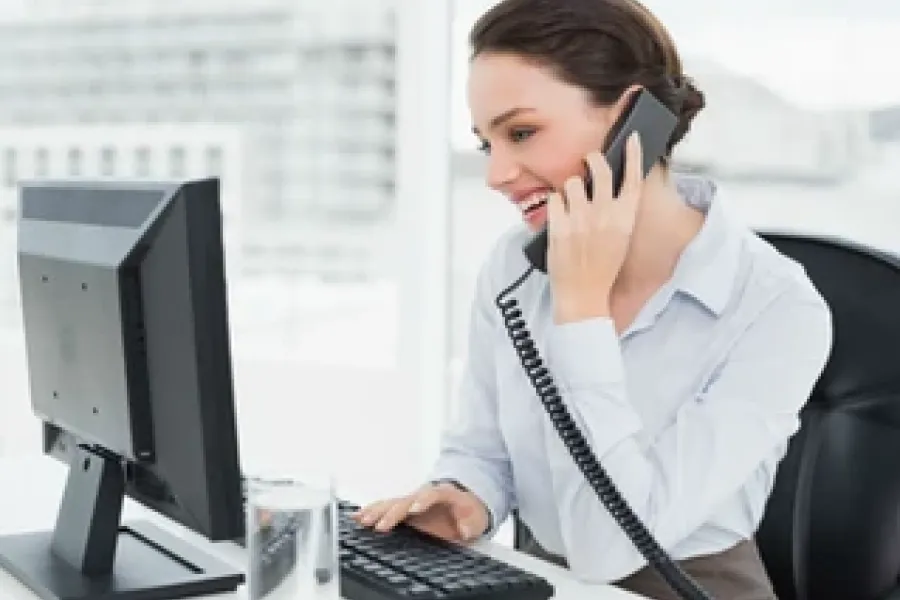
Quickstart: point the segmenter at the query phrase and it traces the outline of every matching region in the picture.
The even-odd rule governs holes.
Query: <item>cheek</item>
[[[542,180],[560,192],[566,180],[573,175],[583,175],[585,167],[583,160],[583,155],[569,152],[550,151],[541,156],[539,160],[534,161],[535,166],[534,173]]]
[[[600,142],[596,141],[600,133],[587,127],[539,140],[541,144],[535,144],[528,149],[529,161],[529,168],[536,177],[557,190],[561,191],[566,180],[572,176],[584,176],[586,172],[585,156],[602,144],[602,136]]]

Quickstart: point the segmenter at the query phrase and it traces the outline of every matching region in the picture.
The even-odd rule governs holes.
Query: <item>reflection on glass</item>
[[[338,564],[337,504],[330,482],[315,482],[285,479],[252,478],[248,482],[247,496],[248,600],[291,600],[299,598],[326,600],[340,599]]]

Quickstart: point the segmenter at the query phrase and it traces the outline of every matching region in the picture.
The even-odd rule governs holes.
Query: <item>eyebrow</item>
[[[534,111],[534,109],[522,107],[516,107],[506,111],[495,117],[490,122],[489,129],[494,129],[505,122],[521,113]],[[474,134],[479,135],[479,131],[477,127],[473,126],[472,130]]]

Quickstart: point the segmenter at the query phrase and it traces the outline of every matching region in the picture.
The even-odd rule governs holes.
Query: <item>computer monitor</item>
[[[67,461],[70,470],[53,531],[0,537],[0,564],[44,599],[158,600],[233,590],[244,580],[244,571],[150,523],[120,523],[125,495],[213,540],[242,539],[244,528],[243,498],[233,397],[222,230],[218,179],[169,183],[106,181],[42,181],[22,184],[18,230],[19,275],[32,407],[45,426],[45,452]]]

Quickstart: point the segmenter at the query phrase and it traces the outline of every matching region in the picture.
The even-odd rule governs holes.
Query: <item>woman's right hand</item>
[[[443,482],[435,484],[427,484],[408,496],[374,502],[354,513],[353,518],[362,525],[383,532],[389,531],[402,522],[424,532],[448,541],[462,543],[474,540],[486,532],[489,522],[489,514],[486,507],[476,495],[471,492],[460,489],[450,483]]]

